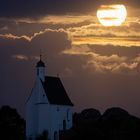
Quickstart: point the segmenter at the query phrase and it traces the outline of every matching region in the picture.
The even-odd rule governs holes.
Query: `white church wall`
[[[53,105],[47,104],[49,105],[45,104],[40,104],[38,107],[39,112],[38,121],[39,119],[38,126],[38,134],[40,134],[45,130],[47,130],[49,135],[49,139],[54,140],[54,134],[55,132],[59,133],[59,130],[63,130],[63,120],[66,120],[66,129],[68,129],[72,127],[72,108],[68,106]],[[67,112],[69,109],[69,113],[68,115],[70,116],[67,116]]]
[[[51,126],[51,131],[50,136],[51,134],[51,140],[55,139],[54,138],[54,133],[57,132],[58,133],[60,126],[59,127],[60,123],[59,125],[60,121],[59,122],[60,118],[60,117],[57,110],[57,106],[55,105],[51,105],[51,121],[52,119],[51,123],[52,121]]]
[[[51,139],[53,140],[54,138],[54,133],[57,132],[58,134],[59,130],[63,130],[63,123],[64,119],[66,122],[66,129],[70,129],[72,126],[72,107],[68,106],[56,105],[51,105],[51,117],[52,115],[51,120],[52,120],[51,129]],[[67,112],[69,109],[69,114],[67,114]],[[70,116],[67,116],[68,115]]]
[[[37,111],[38,113],[38,109],[35,105],[35,101],[37,101],[37,92],[38,86],[38,82],[37,79],[32,90],[31,96],[29,98],[26,104],[26,135],[28,138],[32,138],[36,137],[38,125],[37,122],[38,116]]]
[[[52,120],[50,112],[50,105],[48,104],[40,104],[38,107],[39,111],[38,122],[38,134],[42,134],[44,131],[48,131],[49,136],[47,137],[50,137],[50,133],[51,129],[50,131]]]
[[[31,95],[26,104],[26,136],[29,137],[33,137],[33,138],[37,136],[38,135],[40,131],[40,127],[39,126],[40,122],[37,121],[41,119],[42,118],[38,118],[41,116],[40,113],[43,109],[41,109],[40,105],[44,103],[48,104],[48,100],[43,89],[40,79],[37,77],[36,81],[32,90],[32,91]]]
[[[35,106],[32,106],[28,107],[28,108],[26,112],[27,116],[26,117],[26,128],[27,126],[26,131],[26,136],[29,138],[34,138],[36,135],[38,126],[37,128],[37,122],[36,120],[36,123],[34,123],[36,119],[37,120],[37,115],[36,111],[37,113],[37,108],[33,107]],[[33,119],[31,121],[31,118],[35,118]]]
[[[42,86],[41,82],[37,79],[33,88],[32,93],[27,103],[26,116],[26,125],[27,123],[26,130],[26,136],[31,137],[34,139],[37,135],[42,134],[43,131],[47,130],[49,135],[50,140],[54,140],[54,134],[55,132],[59,133],[59,130],[63,130],[63,120],[67,121],[66,122],[66,129],[70,129],[72,126],[72,107],[70,106],[54,105],[50,105],[47,98]],[[44,95],[46,96],[43,96]]]

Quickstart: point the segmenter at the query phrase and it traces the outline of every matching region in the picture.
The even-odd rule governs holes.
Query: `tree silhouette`
[[[16,140],[25,140],[25,121],[21,118],[16,109],[14,109],[8,106],[2,106],[0,109],[0,139],[6,140],[10,139],[9,140],[11,139]]]
[[[95,109],[88,109],[84,110],[80,113],[75,113],[73,117],[73,122],[74,124],[72,129],[64,133],[65,140],[90,140],[92,139],[97,140],[101,139],[114,140],[140,140],[140,119],[136,117],[131,115],[126,111],[123,109],[116,107],[108,109],[103,114],[102,116],[99,111]]]

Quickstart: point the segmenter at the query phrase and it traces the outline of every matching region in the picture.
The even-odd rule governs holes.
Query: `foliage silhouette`
[[[25,123],[24,119],[21,118],[16,109],[14,109],[8,106],[2,106],[0,109],[0,139],[2,140],[2,139],[6,140],[10,139],[9,140],[11,139],[16,140],[25,140]]]
[[[131,115],[126,111],[120,108],[110,108],[112,109],[107,109],[103,115],[101,115],[99,111],[95,109],[87,109],[83,111],[80,113],[75,113],[73,117],[74,125],[72,129],[67,131],[65,134],[66,136],[65,135],[66,140],[90,140],[92,139],[97,140],[101,139],[114,140],[139,140],[140,138],[140,119]]]

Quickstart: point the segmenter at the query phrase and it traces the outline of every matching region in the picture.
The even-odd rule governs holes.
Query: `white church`
[[[37,74],[35,82],[31,92],[31,94],[28,99],[26,105],[26,136],[27,140],[34,140],[45,131],[49,132],[48,133],[48,139],[51,140],[59,140],[59,135],[60,131],[67,130],[71,128],[72,126],[72,111],[73,105],[67,94],[63,85],[59,77],[57,77],[45,76],[45,65],[43,61],[42,61],[40,56],[40,61],[38,62],[36,66]]]

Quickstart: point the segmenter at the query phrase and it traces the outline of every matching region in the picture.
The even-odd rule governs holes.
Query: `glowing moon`
[[[125,6],[123,5],[101,5],[97,12],[97,17],[100,23],[104,26],[120,26],[125,20],[127,16],[127,11]]]

